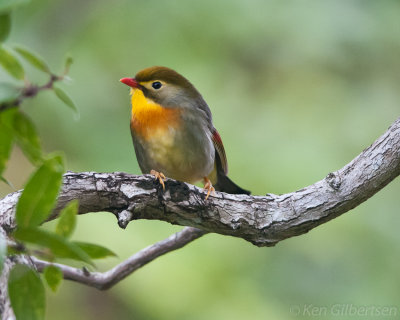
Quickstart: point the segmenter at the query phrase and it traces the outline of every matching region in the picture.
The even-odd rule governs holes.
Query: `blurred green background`
[[[119,83],[119,79],[152,65],[164,65],[175,69],[193,82],[211,107],[216,125],[224,141],[232,179],[255,194],[291,192],[325,177],[329,172],[339,169],[372,143],[400,114],[400,1],[335,0],[317,1],[205,0],[201,1],[63,0],[38,0],[14,12],[12,33],[8,41],[27,45],[46,58],[54,69],[61,68],[63,57],[68,51],[74,58],[70,83],[63,86],[79,106],[81,115],[79,120],[49,92],[23,104],[23,108],[35,122],[47,151],[62,150],[66,153],[68,170],[140,173],[135,157],[129,130],[130,105],[127,87]],[[400,182],[398,178],[379,193],[356,209],[300,237],[289,239],[272,248],[257,248],[242,240],[212,234],[155,261],[110,290],[103,292],[65,281],[57,294],[48,293],[47,319],[274,319],[309,318],[305,308],[311,305],[329,308],[323,319],[352,318],[347,314],[338,315],[329,311],[334,304],[362,306],[393,306],[397,312],[385,319],[397,318],[400,314],[400,226],[399,203]],[[119,257],[99,263],[100,270],[106,270],[142,248],[182,228],[157,221],[136,221],[121,231],[111,213],[80,216],[75,239],[100,243],[116,251]],[[19,151],[15,150],[5,176],[20,189],[32,169]],[[0,191],[3,196],[13,190],[3,184]],[[42,76],[31,70],[31,78],[40,81]]]

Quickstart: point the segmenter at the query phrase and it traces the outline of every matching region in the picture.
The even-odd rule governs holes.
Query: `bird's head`
[[[154,66],[155,67],[150,67],[138,72],[134,78],[123,78],[119,81],[131,87],[132,93],[136,90],[140,90],[146,98],[164,107],[172,108],[177,107],[188,107],[193,106],[195,102],[202,98],[200,94],[192,84],[184,77],[175,71],[166,67]]]

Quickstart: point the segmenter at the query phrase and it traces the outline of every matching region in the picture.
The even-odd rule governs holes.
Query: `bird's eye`
[[[161,82],[157,81],[152,83],[152,87],[157,90],[158,88],[159,90],[162,86]]]

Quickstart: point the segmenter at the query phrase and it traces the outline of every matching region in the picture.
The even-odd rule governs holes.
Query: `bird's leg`
[[[212,185],[211,181],[206,177],[203,178],[204,182],[204,190],[208,191],[207,192],[207,194],[205,200],[207,200],[211,192],[215,193],[215,189]]]
[[[165,190],[165,186],[164,182],[166,178],[164,174],[160,172],[153,170],[151,170],[150,173],[151,174],[155,176],[156,180],[158,180],[161,185],[162,185],[163,189],[164,192]]]

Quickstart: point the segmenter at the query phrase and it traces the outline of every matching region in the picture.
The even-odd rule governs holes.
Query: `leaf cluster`
[[[59,191],[61,187],[63,174],[65,172],[63,155],[58,153],[44,154],[38,134],[33,122],[21,109],[21,105],[26,99],[35,97],[41,90],[52,90],[58,98],[77,113],[77,109],[73,101],[65,91],[54,83],[64,80],[70,69],[72,58],[68,56],[65,61],[62,73],[58,75],[53,72],[45,60],[32,50],[20,45],[7,46],[5,42],[9,36],[12,24],[12,13],[16,7],[27,4],[30,0],[1,0],[0,5],[0,67],[10,75],[14,82],[0,82],[0,180],[9,183],[3,176],[13,147],[17,144],[26,157],[36,168],[26,183],[16,208],[16,219],[17,227],[9,237],[14,241],[7,249],[5,237],[0,233],[0,272],[7,255],[20,254],[36,255],[53,263],[58,259],[75,260],[90,268],[96,267],[93,260],[115,255],[111,250],[98,245],[70,240],[76,225],[76,219],[79,209],[79,201],[72,201],[61,210],[59,219],[54,231],[45,230],[41,226],[50,216],[56,204]],[[57,265],[52,264],[44,270],[42,278],[37,271],[25,265],[16,264],[11,271],[8,284],[10,300],[17,319],[45,319],[45,296],[44,281],[55,292],[63,279],[63,273]],[[32,83],[27,77],[24,62],[49,75],[48,83],[40,85]]]

